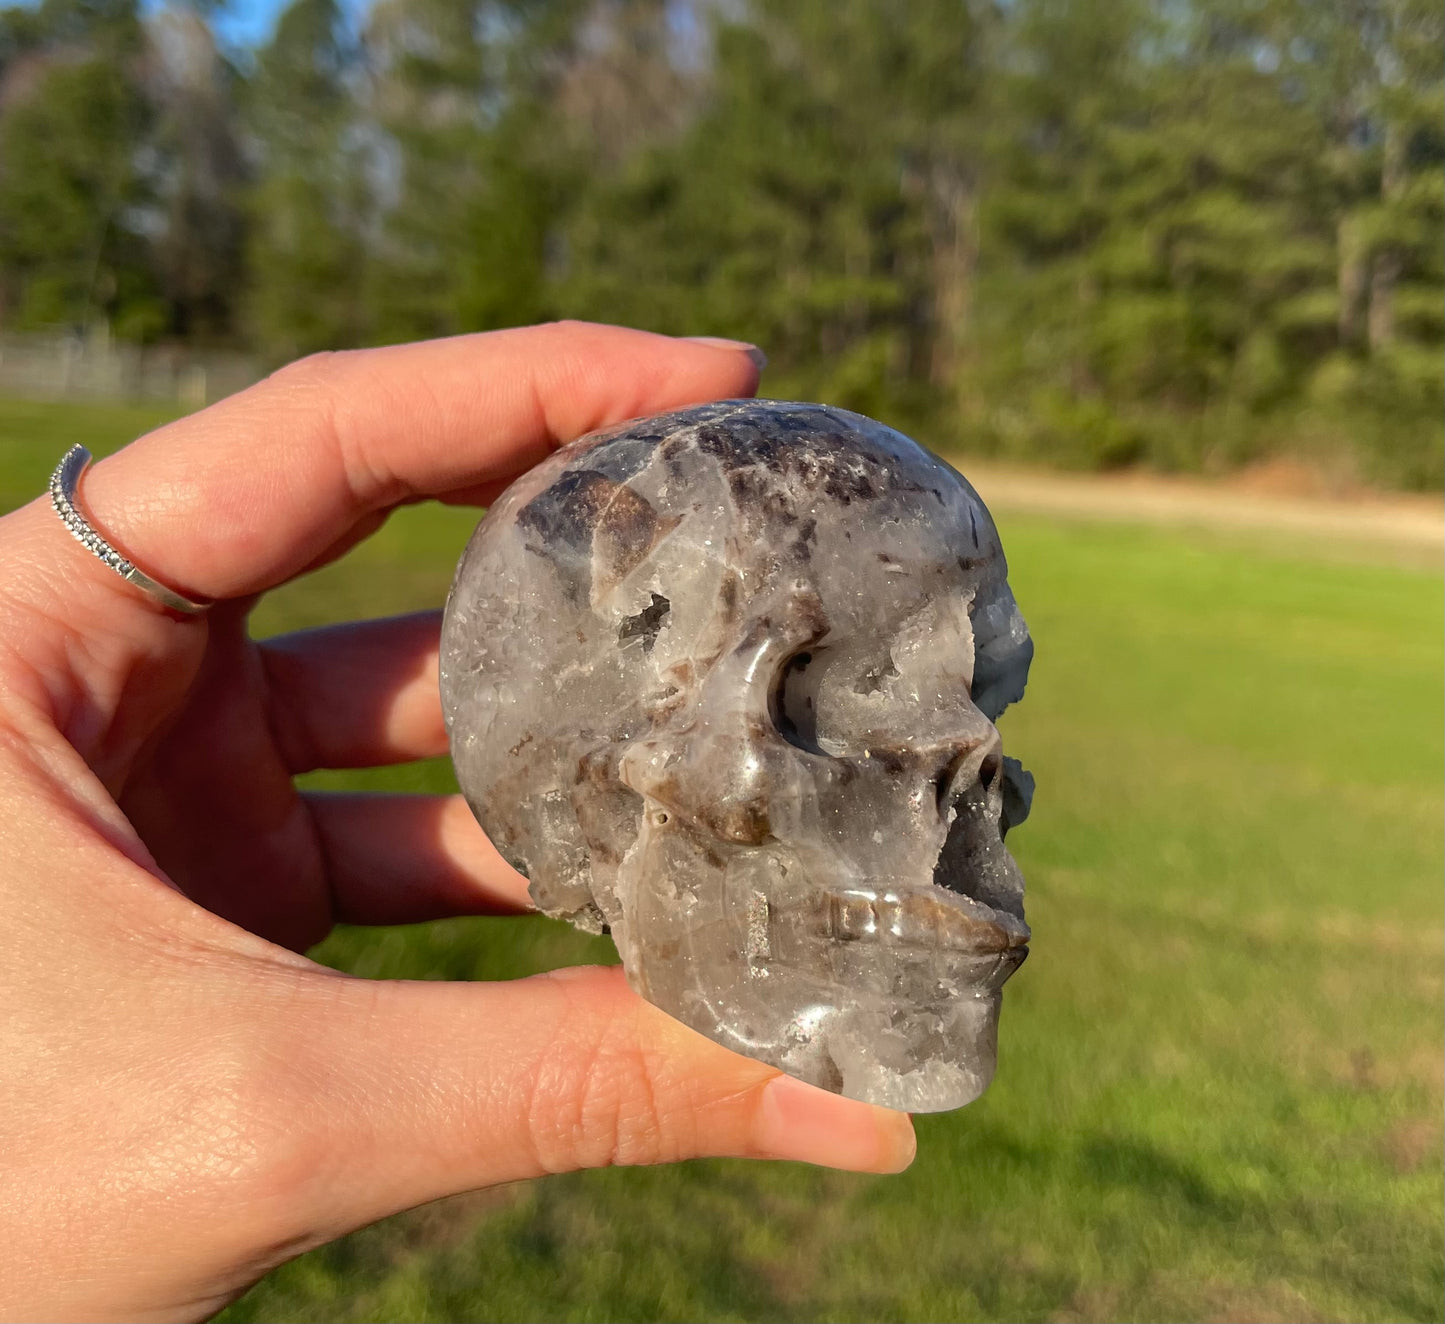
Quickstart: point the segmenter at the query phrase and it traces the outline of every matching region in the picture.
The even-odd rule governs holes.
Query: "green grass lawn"
[[[1006,991],[998,1079],[983,1100],[956,1114],[919,1118],[919,1159],[905,1176],[878,1179],[729,1161],[579,1174],[449,1201],[366,1230],[280,1270],[225,1314],[225,1320],[1439,1320],[1442,1315],[1442,582],[1439,572],[1200,535],[1001,514],[1014,584],[1039,646],[1029,698],[1003,720],[1007,747],[1038,774],[1035,816],[1010,840],[1028,877],[1033,956]],[[439,604],[473,519],[468,512],[411,508],[345,561],[275,595],[257,611],[258,632]],[[317,957],[368,976],[499,978],[611,955],[609,945],[543,919],[458,921],[398,930],[336,932]],[[65,442],[120,440],[148,422],[136,413],[0,404],[0,492],[9,502],[36,491]],[[449,768],[435,762],[376,774],[319,774],[322,784],[450,788]]]

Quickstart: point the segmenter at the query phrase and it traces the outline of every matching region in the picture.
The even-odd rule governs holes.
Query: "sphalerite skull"
[[[837,1093],[914,1112],[955,1108],[977,1098],[993,1076],[1001,986],[1027,955],[1022,878],[1002,838],[1027,813],[1033,779],[1002,753],[994,719],[1023,692],[1033,647],[1006,580],[1006,562],[989,512],[959,473],[896,431],[843,409],[741,399],[635,421],[571,443],[517,481],[482,520],[461,561],[447,606],[440,653],[442,694],[460,786],[496,848],[525,876],[540,910],[614,937],[632,987],[654,1004],[714,1040]]]

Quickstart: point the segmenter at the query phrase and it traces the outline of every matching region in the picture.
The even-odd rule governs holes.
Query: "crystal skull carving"
[[[980,1095],[993,1075],[1001,986],[1027,955],[1022,879],[1002,836],[1027,813],[1033,779],[1002,752],[994,721],[1023,691],[1033,647],[1012,595],[995,526],[977,494],[952,468],[891,428],[837,408],[770,401],[726,401],[633,422],[571,443],[517,481],[482,520],[459,565],[443,624],[440,682],[460,788],[498,850],[525,876],[540,910],[614,937],[633,988],[709,1038],[837,1093],[914,1112],[956,1108]]]

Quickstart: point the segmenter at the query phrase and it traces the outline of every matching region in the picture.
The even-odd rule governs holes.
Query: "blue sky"
[[[277,16],[285,7],[288,0],[233,0],[216,15],[215,24],[218,36],[229,42],[241,45],[254,46],[264,41],[273,28]]]
[[[278,14],[285,9],[290,0],[231,0],[217,12],[215,26],[218,36],[228,43],[245,46],[255,46],[265,41],[272,31]],[[344,8],[359,12],[365,10],[367,0],[344,0]],[[163,0],[148,0],[148,7],[159,7]]]
[[[291,0],[226,0],[214,17],[217,34],[228,44],[240,46],[255,46],[265,41],[273,29],[278,15]],[[343,7],[359,14],[367,8],[369,0],[342,0]],[[17,4],[34,3],[34,0],[0,0],[0,7],[11,7]],[[162,8],[165,0],[144,0],[146,10]]]

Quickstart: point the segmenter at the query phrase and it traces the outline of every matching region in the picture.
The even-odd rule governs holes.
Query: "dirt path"
[[[1119,476],[1065,475],[994,466],[950,456],[992,508],[1107,520],[1252,531],[1379,547],[1438,561],[1445,552],[1445,500],[1437,496],[1368,494],[1348,497],[1286,494],[1251,487],[1249,479],[1229,484],[1138,475]]]

